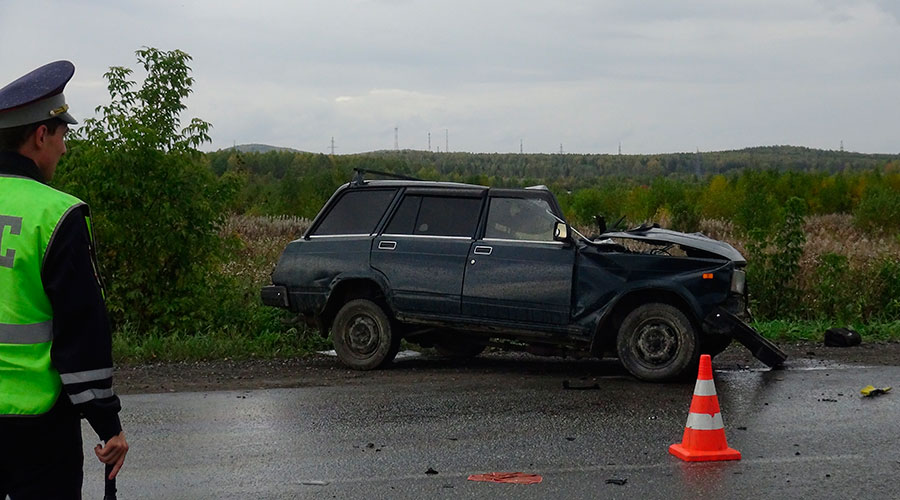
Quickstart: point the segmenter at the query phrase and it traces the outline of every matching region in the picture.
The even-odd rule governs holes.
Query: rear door
[[[553,234],[556,218],[548,212],[554,211],[554,201],[547,192],[507,191],[489,197],[488,213],[482,237],[472,244],[467,260],[461,307],[464,315],[514,322],[559,325],[567,324],[569,319],[575,252],[574,245],[553,241]]]
[[[482,207],[484,190],[434,189],[408,188],[382,233],[374,241],[371,253],[371,266],[384,274],[390,284],[393,305],[399,311],[416,314],[458,315],[460,311],[460,299],[466,259],[475,235]]]

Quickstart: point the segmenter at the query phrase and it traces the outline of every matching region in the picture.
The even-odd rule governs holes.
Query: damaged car
[[[746,324],[749,316],[744,257],[732,246],[697,233],[687,234],[645,225],[628,231],[602,231],[597,237],[587,238],[568,225],[554,195],[544,186],[514,189],[403,178],[365,179],[366,171],[358,171],[353,180],[337,189],[302,237],[288,244],[273,271],[271,284],[260,293],[264,304],[288,309],[332,339],[340,361],[353,369],[371,370],[391,362],[398,351],[401,339],[435,349],[446,356],[475,357],[487,347],[524,350],[538,355],[617,357],[626,370],[643,381],[666,381],[692,373],[701,353],[717,355],[736,339],[768,366],[779,366],[786,355]]]

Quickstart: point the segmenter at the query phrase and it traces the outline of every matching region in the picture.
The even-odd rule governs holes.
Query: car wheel
[[[456,359],[466,359],[478,356],[485,350],[486,346],[473,340],[467,336],[453,332],[444,332],[434,343],[434,347],[439,355]]]
[[[332,328],[332,333],[335,350],[341,362],[352,369],[361,370],[370,370],[378,368],[392,361],[399,349],[399,335],[395,335],[389,318],[378,304],[366,299],[356,299],[348,302],[337,312]]]
[[[699,345],[697,335],[691,323],[682,311],[668,304],[650,303],[638,307],[626,316],[619,330],[617,341],[617,349],[620,361],[627,370],[637,378],[648,381],[662,381],[677,378],[694,365],[699,357]]]

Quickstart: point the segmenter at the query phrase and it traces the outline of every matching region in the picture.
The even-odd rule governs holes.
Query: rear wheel
[[[620,360],[624,367],[637,378],[648,381],[663,381],[677,378],[693,365],[699,357],[699,344],[697,335],[691,323],[682,311],[671,305],[660,303],[650,303],[639,306],[627,315],[620,328],[617,339],[617,349]]]
[[[332,326],[332,333],[335,350],[342,363],[353,369],[360,370],[372,370],[391,362],[398,352],[400,336],[394,333],[390,320],[384,311],[378,304],[366,299],[356,299],[348,302],[338,311]]]

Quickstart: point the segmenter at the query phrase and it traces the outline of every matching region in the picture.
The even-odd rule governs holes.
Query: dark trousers
[[[81,499],[83,475],[83,457],[80,419],[63,394],[52,410],[44,415],[32,417],[0,417],[0,500],[4,500],[7,494],[13,500],[48,499]]]

